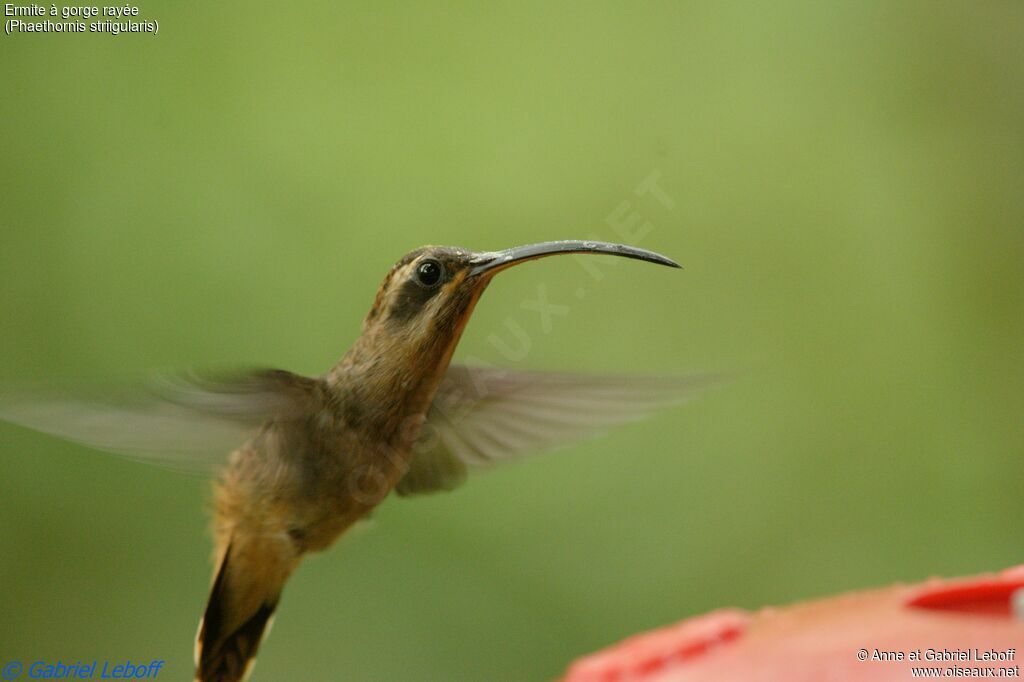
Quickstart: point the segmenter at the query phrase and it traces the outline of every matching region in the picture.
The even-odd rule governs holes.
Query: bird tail
[[[272,538],[240,538],[236,535],[228,545],[220,561],[204,615],[200,622],[195,646],[196,682],[243,682],[250,674],[259,645],[270,628],[284,583],[296,563],[292,553]]]

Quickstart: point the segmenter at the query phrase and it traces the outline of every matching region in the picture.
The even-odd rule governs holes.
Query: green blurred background
[[[463,3],[144,3],[141,15],[161,20],[159,35],[1,36],[0,379],[122,375],[147,368],[262,364],[319,374],[348,348],[387,268],[406,251],[430,242],[485,250],[562,237],[622,240],[606,219],[626,202],[652,227],[638,243],[681,260],[683,272],[620,261],[598,282],[571,259],[547,259],[498,277],[478,308],[457,355],[514,367],[605,372],[741,371],[740,379],[694,403],[565,451],[494,470],[452,494],[386,502],[369,525],[305,564],[287,587],[275,630],[260,656],[255,680],[536,680],[556,677],[572,658],[635,632],[725,605],[757,607],[877,584],[998,569],[1021,561],[1024,459],[1024,3],[915,2],[649,3],[519,3],[513,8]],[[191,639],[208,590],[207,482],[114,458],[0,424],[0,659],[168,659],[168,680],[190,675]],[[546,332],[526,302],[540,284],[571,311]],[[510,339],[509,317],[529,332],[532,347],[519,362],[504,358],[489,337]],[[654,171],[675,208],[633,192]]]

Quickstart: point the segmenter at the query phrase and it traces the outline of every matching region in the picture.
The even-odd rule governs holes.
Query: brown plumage
[[[164,380],[143,389],[94,392],[48,390],[0,396],[0,417],[95,446],[177,467],[218,466],[216,452],[235,448],[218,476],[214,507],[215,574],[196,642],[196,679],[202,682],[235,682],[246,677],[288,579],[306,553],[324,549],[394,490],[403,495],[450,489],[461,483],[469,469],[526,452],[566,443],[680,400],[710,381],[710,377],[671,378],[586,376],[520,372],[450,366],[451,356],[481,294],[497,272],[523,261],[560,253],[606,253],[679,267],[663,256],[631,247],[593,242],[552,242],[483,254],[450,247],[423,247],[402,258],[386,276],[355,344],[336,366],[321,377],[309,378],[278,370]]]

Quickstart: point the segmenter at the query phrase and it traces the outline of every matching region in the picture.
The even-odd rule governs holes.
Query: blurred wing
[[[26,390],[0,390],[0,419],[103,450],[179,470],[212,472],[225,461],[226,455],[243,443],[267,420],[293,418],[306,412],[314,396],[316,380],[279,370],[257,370],[216,375],[161,375],[137,384],[101,387],[43,387]]]
[[[465,477],[467,469],[550,449],[592,436],[610,427],[640,419],[659,409],[686,401],[704,389],[720,382],[722,378],[711,374],[675,377],[631,376],[596,376],[534,372],[519,372],[452,365],[439,388],[411,460],[409,470],[395,489],[402,495],[455,488]]]

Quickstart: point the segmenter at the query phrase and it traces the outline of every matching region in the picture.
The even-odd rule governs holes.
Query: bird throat
[[[363,432],[374,439],[400,449],[410,447],[417,437],[438,386],[449,366],[452,356],[475,306],[487,284],[483,282],[459,300],[451,302],[432,319],[424,322],[428,327],[425,333],[411,338],[402,326],[380,317],[370,320],[362,335],[327,377],[329,385],[340,398],[343,416],[349,428]]]

